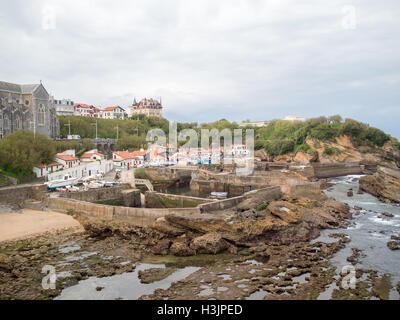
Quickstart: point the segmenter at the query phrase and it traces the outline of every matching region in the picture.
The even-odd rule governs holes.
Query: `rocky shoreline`
[[[345,276],[337,273],[328,260],[351,240],[344,234],[331,234],[332,242],[309,242],[318,237],[323,229],[344,228],[351,223],[353,210],[346,204],[327,197],[322,193],[313,192],[304,197],[284,195],[278,200],[267,202],[260,196],[251,197],[232,208],[216,212],[189,216],[171,214],[159,219],[150,227],[136,227],[122,222],[97,220],[74,216],[86,230],[82,233],[62,232],[26,240],[0,243],[0,299],[53,299],[59,296],[63,290],[91,277],[101,278],[133,272],[142,263],[157,263],[165,267],[154,267],[138,272],[140,283],[150,284],[167,278],[185,265],[202,267],[183,279],[172,283],[168,289],[159,288],[150,294],[143,294],[139,299],[320,299],[324,297],[331,299],[388,299],[390,287],[387,276],[378,274],[375,270],[356,269],[357,289],[343,289],[342,282]],[[55,266],[57,274],[56,290],[44,290],[41,285],[44,275],[41,269],[46,265]],[[348,263],[356,264],[361,251],[354,247]],[[92,289],[101,292],[105,287],[97,286]]]
[[[397,169],[385,167],[378,167],[377,172],[373,175],[365,176],[360,179],[360,189],[377,197],[382,201],[392,203],[400,203],[400,169]]]

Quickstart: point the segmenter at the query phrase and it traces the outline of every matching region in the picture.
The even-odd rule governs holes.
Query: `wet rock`
[[[360,195],[365,193],[359,188],[357,192],[357,194],[361,194]]]
[[[189,247],[189,245],[185,242],[179,241],[177,241],[173,243],[170,248],[170,253],[176,256],[191,256],[196,254],[196,251]]]
[[[360,215],[360,211],[357,210],[355,213],[356,216]]]
[[[347,196],[349,197],[353,197],[353,190],[351,189],[350,188],[347,192]]]
[[[390,241],[387,243],[387,247],[391,250],[396,250],[400,249],[400,243],[396,241]]]
[[[0,254],[0,269],[1,271],[10,272],[12,270],[12,266],[11,259],[7,256],[3,254]]]
[[[266,216],[266,213],[262,211],[258,211],[253,209],[251,210],[247,210],[239,213],[239,217],[246,219],[255,219],[262,218]]]
[[[162,280],[166,278],[177,270],[176,268],[150,268],[152,269],[143,270],[142,272],[142,270],[138,272],[138,276],[140,280],[141,283],[147,284]]]
[[[156,230],[164,234],[166,234],[172,236],[177,236],[181,235],[185,233],[185,229],[180,228],[176,226],[170,224],[166,221],[165,217],[160,217],[162,218],[159,218],[153,223],[151,227]]]
[[[383,275],[382,277],[378,278],[375,279],[373,285],[372,289],[372,293],[377,297],[382,300],[388,300],[389,298],[389,293],[391,288],[390,279],[389,275]]]
[[[355,210],[359,211],[362,210],[362,208],[358,206],[354,206],[354,210]]]
[[[396,240],[400,241],[400,236],[392,235],[391,236],[391,237],[392,240]]]
[[[96,286],[96,291],[101,291],[105,288],[104,287],[98,286],[97,288]]]
[[[400,203],[400,170],[386,167],[379,166],[376,173],[371,176],[365,176],[360,179],[360,188],[364,191],[369,193],[385,201],[391,202]]]
[[[221,252],[227,249],[228,248],[228,244],[221,236],[221,235],[215,232],[212,232],[196,238],[192,240],[190,244],[190,248],[196,251],[196,253],[205,254],[216,254]]]
[[[154,255],[167,255],[169,251],[172,241],[168,239],[162,239],[151,249]]]
[[[377,217],[382,218],[388,217],[389,218],[394,217],[395,216],[391,213],[387,212],[384,212],[382,213]]]
[[[400,294],[400,280],[397,284],[397,287],[396,287],[399,294]]]
[[[296,209],[296,206],[289,202],[285,201],[273,201],[268,205],[268,209],[273,215],[278,217],[285,222],[290,223],[294,223],[298,221],[299,220],[299,216]]]
[[[352,248],[352,255],[348,257],[347,258],[346,260],[352,264],[354,265],[358,263],[358,259],[360,255],[361,250],[360,250],[356,248]]]

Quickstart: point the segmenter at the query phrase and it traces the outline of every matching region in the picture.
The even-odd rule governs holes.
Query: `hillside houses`
[[[74,114],[72,115],[78,116],[94,118],[111,119],[119,119],[121,120],[127,118],[127,115],[124,109],[118,106],[107,107],[103,109],[86,104],[79,103],[75,103],[74,108]]]
[[[79,160],[75,154],[75,150],[67,150],[61,153],[56,154],[52,163],[45,165],[44,164],[38,165],[33,168],[33,171],[38,178],[45,177],[52,173],[69,170],[70,169],[78,168],[82,172],[81,176],[85,176],[85,172],[89,172],[88,167],[89,163],[92,167],[93,162],[98,162],[100,165],[104,159],[105,161],[105,156],[97,151],[97,148],[84,153]]]
[[[97,151],[97,149],[96,149],[83,153],[81,157],[80,156],[80,161],[83,162],[100,161],[105,159],[105,156]]]

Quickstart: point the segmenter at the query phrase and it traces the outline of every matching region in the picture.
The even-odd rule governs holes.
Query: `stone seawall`
[[[129,189],[132,187],[128,184],[121,184],[108,188],[90,189],[86,191],[79,191],[73,192],[59,193],[60,197],[77,200],[91,202],[100,201],[104,201],[120,199],[124,196],[123,195],[122,191]]]
[[[342,176],[354,174],[363,174],[363,167],[357,162],[346,162],[344,163],[313,163],[314,170],[314,174],[316,178],[326,178]]]
[[[15,204],[30,199],[38,200],[42,200],[45,196],[47,191],[47,185],[20,185],[18,186],[14,186],[10,187],[0,188],[0,204]]]
[[[199,208],[176,208],[172,209],[136,208],[101,205],[88,202],[56,197],[51,197],[45,200],[45,203],[48,208],[55,211],[65,213],[69,212],[92,218],[96,218],[102,220],[109,220],[122,221],[136,226],[143,227],[149,226],[159,218],[174,213],[191,215],[192,214],[199,214],[200,212]]]
[[[139,169],[141,170],[145,170],[145,172],[149,179],[153,181],[171,181],[180,179],[189,178],[191,177],[193,171],[197,171],[197,167],[196,169],[192,167],[185,168],[185,167],[178,168],[172,167],[165,167],[167,168],[160,167],[162,168],[153,168]]]
[[[219,201],[215,199],[211,199],[188,196],[171,194],[169,194],[149,191],[145,193],[145,197],[146,207],[154,208],[157,207],[160,199],[167,199],[181,202],[181,207],[184,207],[184,204],[187,203],[196,204],[196,206],[200,204],[212,202],[217,201]]]
[[[204,212],[208,212],[220,210],[228,209],[235,206],[249,197],[260,196],[266,201],[272,201],[281,198],[282,194],[281,190],[279,186],[271,187],[250,191],[244,194],[244,195],[227,199],[203,204],[199,205],[199,206]]]
[[[292,186],[305,183],[308,179],[299,173],[288,171],[271,171],[255,172],[254,175],[248,176],[242,176],[236,175],[226,172],[216,174],[216,173],[208,171],[200,170],[196,177],[192,179],[190,186],[191,190],[203,193],[216,192],[228,192],[229,196],[239,196],[246,192],[257,189],[274,186],[280,186],[283,192],[288,192]]]

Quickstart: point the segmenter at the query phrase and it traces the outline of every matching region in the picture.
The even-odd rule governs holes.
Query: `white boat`
[[[226,199],[228,194],[227,192],[211,192],[211,196],[209,197],[216,199]]]
[[[78,178],[75,178],[70,175],[71,174],[66,174],[62,179],[54,180],[45,183],[48,187],[49,189],[64,188],[75,184],[78,182]]]

